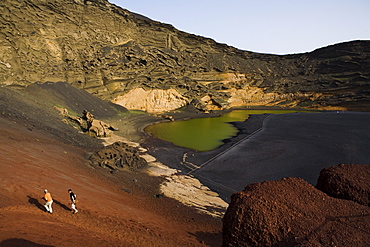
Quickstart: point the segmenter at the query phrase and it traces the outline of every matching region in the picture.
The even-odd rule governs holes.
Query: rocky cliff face
[[[187,104],[193,104],[204,111],[238,106],[273,105],[364,110],[370,110],[370,41],[358,41],[339,44],[314,51],[310,53],[282,56],[254,53],[236,49],[209,39],[179,31],[170,25],[156,22],[118,7],[105,0],[3,0],[0,4],[0,84],[22,88],[32,83],[65,81],[98,96],[118,103],[129,109],[142,109],[154,112],[173,110]]]

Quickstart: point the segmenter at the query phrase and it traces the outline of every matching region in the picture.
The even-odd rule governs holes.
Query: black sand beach
[[[218,192],[224,200],[229,201],[232,193],[243,189],[247,184],[269,180],[278,180],[285,177],[299,177],[315,185],[321,169],[340,164],[370,164],[370,113],[360,112],[324,112],[322,113],[298,113],[275,115],[257,115],[244,122],[235,124],[240,130],[238,136],[226,141],[222,147],[208,152],[199,152],[179,147],[152,137],[148,138],[146,144],[150,152],[166,165],[170,167],[179,169],[198,178],[205,185]],[[156,147],[151,148],[151,144],[155,143]]]

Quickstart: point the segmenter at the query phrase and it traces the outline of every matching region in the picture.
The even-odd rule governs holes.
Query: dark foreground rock
[[[342,199],[351,200],[366,206],[370,206],[370,166],[366,165],[360,165],[352,164],[348,165],[340,164],[340,165],[333,167],[323,169],[320,173],[316,187],[317,188],[322,191],[333,197]]]
[[[90,158],[91,164],[96,165],[102,167],[106,167],[114,171],[120,169],[127,168],[133,170],[142,168],[146,166],[147,164],[146,160],[140,156],[138,147],[132,147],[125,143],[121,142],[116,142],[111,145],[107,146],[93,154]]]
[[[223,230],[223,246],[330,246],[370,246],[370,209],[355,202],[333,198],[320,191],[300,178],[286,178],[279,181],[271,181],[249,185],[242,191],[233,194],[230,204],[224,217]]]

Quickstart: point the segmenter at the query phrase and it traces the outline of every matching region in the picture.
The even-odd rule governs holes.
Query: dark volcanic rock
[[[316,187],[318,189],[324,192],[333,197],[342,199],[351,200],[366,206],[370,206],[370,166],[366,165],[357,165],[353,164],[349,165],[340,164],[340,165],[333,167],[323,169],[320,173]]]
[[[279,181],[250,184],[242,191],[233,194],[230,204],[224,217],[223,230],[223,246],[330,246],[370,246],[370,240],[370,209],[355,202],[333,198],[318,190],[300,178],[287,178]]]
[[[111,145],[105,147],[94,154],[90,158],[90,162],[94,165],[96,165],[109,168],[113,171],[118,169],[127,168],[134,170],[142,168],[146,166],[147,164],[146,160],[140,156],[138,148],[130,146],[128,144],[121,142],[116,142]]]

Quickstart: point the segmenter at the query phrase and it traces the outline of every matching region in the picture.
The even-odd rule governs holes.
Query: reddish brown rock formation
[[[317,188],[322,191],[333,197],[342,199],[351,200],[366,206],[370,206],[370,166],[366,165],[358,165],[352,164],[348,165],[340,164],[340,165],[333,167],[323,169],[320,174],[316,187]]]
[[[362,205],[349,201],[333,198],[315,188],[302,179],[296,178],[287,178],[279,181],[270,181],[248,185],[243,191],[233,194],[231,201],[224,218],[223,229],[223,246],[329,246],[370,246],[370,209]]]

